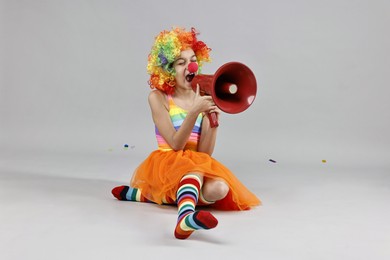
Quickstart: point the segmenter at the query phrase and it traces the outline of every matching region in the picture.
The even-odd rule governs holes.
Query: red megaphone
[[[194,76],[191,82],[191,85],[195,92],[198,84],[200,85],[200,94],[210,95],[218,108],[227,113],[233,114],[242,112],[248,108],[253,102],[255,98],[257,90],[257,86],[256,79],[253,72],[244,64],[237,62],[230,62],[223,65],[216,71],[214,75],[205,75],[201,74]],[[210,127],[216,127],[219,125],[216,113],[209,113],[208,116],[210,120]],[[197,70],[197,64],[192,62],[189,66],[190,72],[194,72]],[[195,71],[190,71],[194,69],[196,67]]]

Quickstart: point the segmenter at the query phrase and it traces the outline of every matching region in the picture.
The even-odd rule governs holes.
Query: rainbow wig
[[[196,40],[199,33],[193,28],[188,32],[183,28],[174,28],[170,31],[163,30],[156,38],[148,58],[147,71],[150,76],[149,84],[152,89],[156,88],[168,94],[173,94],[175,83],[175,71],[173,65],[173,63],[180,54],[180,52],[189,49],[193,50],[197,59],[199,70],[200,71],[204,62],[210,62],[211,60],[209,54],[211,50],[204,42]]]

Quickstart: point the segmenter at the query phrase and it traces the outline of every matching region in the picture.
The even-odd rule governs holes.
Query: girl
[[[204,62],[210,62],[209,54],[211,50],[205,43],[197,39],[198,34],[193,27],[190,32],[182,28],[174,28],[170,31],[162,31],[157,37],[148,58],[147,70],[150,75],[150,86],[153,90],[149,95],[148,99],[155,128],[158,146],[158,150],[153,151],[143,163],[136,169],[130,182],[130,186],[120,186],[113,189],[112,193],[117,199],[162,204],[177,204],[178,210],[178,218],[174,233],[175,237],[179,239],[186,239],[196,230],[213,228],[217,226],[218,221],[210,212],[203,210],[195,210],[196,205],[209,206],[217,209],[228,210],[245,210],[260,204],[260,200],[252,193],[235,177],[231,171],[211,156],[215,145],[218,128],[211,128],[209,120],[205,115],[212,112],[220,113],[210,96],[200,96],[198,85],[195,92],[191,86],[188,68],[189,63],[196,62],[200,70]]]

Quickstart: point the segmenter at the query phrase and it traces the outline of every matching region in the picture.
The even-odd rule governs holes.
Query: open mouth
[[[191,82],[195,76],[195,73],[190,73],[185,77],[188,82]]]

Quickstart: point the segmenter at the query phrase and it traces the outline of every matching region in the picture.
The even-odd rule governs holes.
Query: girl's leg
[[[119,187],[115,187],[112,191],[113,196],[117,198],[119,200],[129,201],[146,202],[154,203],[146,198],[146,197],[142,195],[142,193],[140,189],[134,188],[127,186],[117,186]],[[163,199],[163,203],[166,204],[175,204],[175,202],[171,199],[167,197]]]
[[[199,196],[203,181],[203,177],[199,174],[191,173],[186,175],[181,179],[177,193],[178,219],[174,234],[176,238],[181,239],[186,239],[191,235],[193,231],[201,229],[210,229],[216,227],[218,223],[217,219],[209,212],[205,211],[195,211],[195,207],[198,201]]]
[[[208,204],[211,204],[226,197],[229,191],[229,187],[223,179],[215,178],[217,179],[206,178],[205,177],[203,186],[201,192],[201,202]]]

